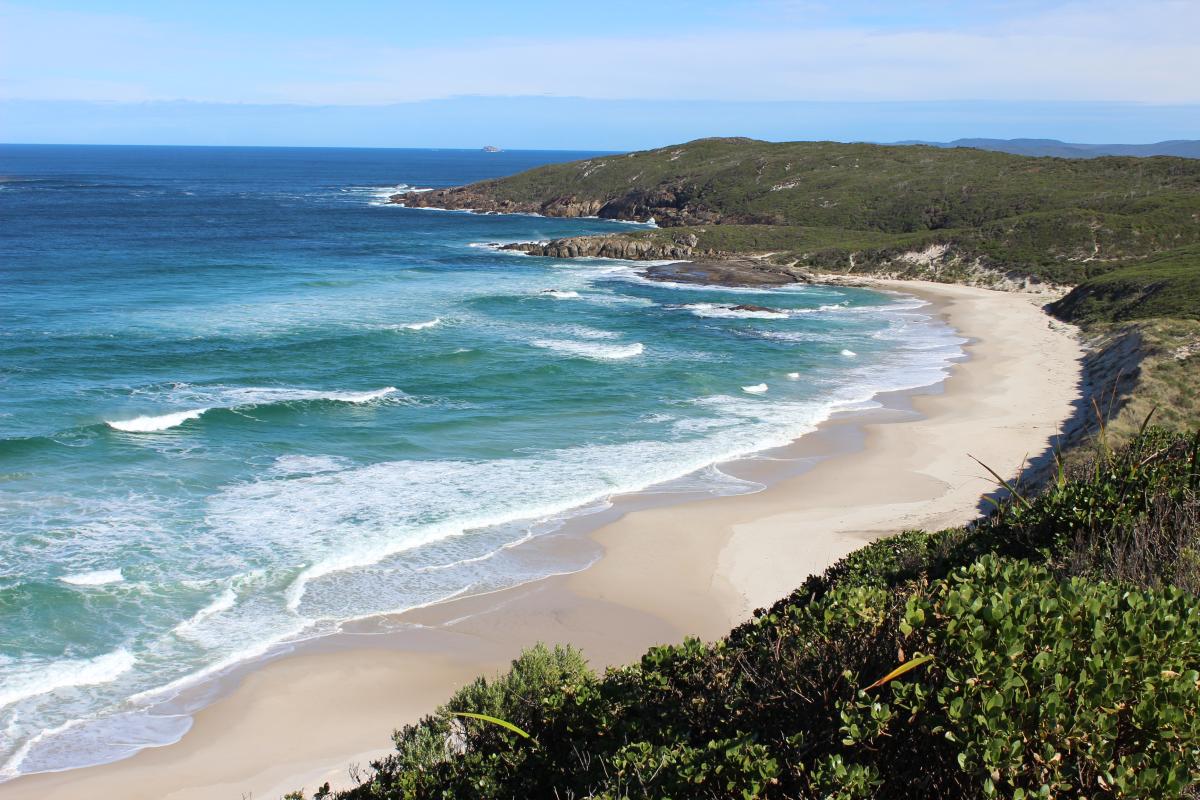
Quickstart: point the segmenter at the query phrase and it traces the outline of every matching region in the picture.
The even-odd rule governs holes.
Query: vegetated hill
[[[706,139],[666,148],[541,167],[515,175],[458,188],[400,197],[407,204],[460,207],[462,198],[560,216],[596,216],[639,221],[653,216],[659,225],[718,224],[796,225],[898,233],[972,227],[1033,212],[1083,208],[1102,213],[1141,213],[1179,201],[1195,200],[1200,188],[1200,164],[1178,159],[1103,158],[1085,161],[1036,159],[978,150],[822,142],[771,143],[746,139]]]
[[[669,231],[609,236],[606,241],[648,240],[668,244],[683,255],[735,255],[770,252],[775,262],[838,271],[890,271],[900,256],[933,247],[941,248],[927,266],[948,268],[945,277],[930,269],[924,277],[956,281],[966,272],[1018,273],[1044,281],[1074,284],[1129,260],[1200,242],[1200,161],[1172,158],[1047,159],[968,149],[817,142],[771,143],[747,139],[704,139],[666,148],[541,167],[513,176],[455,188],[392,197],[403,205],[639,220],[653,219]],[[661,258],[661,249],[646,248],[640,257]]]
[[[867,545],[712,645],[693,640],[648,651],[639,663],[595,675],[576,651],[538,647],[525,653],[506,676],[474,683],[455,694],[437,713],[394,734],[395,753],[377,762],[362,785],[338,795],[343,800],[419,798],[836,798],[1194,798],[1200,775],[1200,433],[1186,437],[1152,429],[1116,455],[1104,447],[1035,496],[1018,494],[974,526],[931,533],[913,531]],[[517,726],[529,739],[497,724],[454,716],[459,712],[485,714]]]
[[[1051,305],[1052,313],[1078,323],[1101,322],[1120,322],[1143,318],[1160,317],[1200,320],[1200,247],[1193,246],[1163,253],[1108,271],[1077,286],[1064,298]]]
[[[1103,156],[1128,156],[1139,157],[1168,156],[1190,158],[1200,158],[1200,140],[1169,140],[1147,144],[1096,144],[1070,143],[1054,139],[1035,139],[1027,138],[1005,139],[983,138],[961,138],[948,142],[909,140],[895,143],[903,145],[917,144],[945,148],[972,148],[1032,156],[1049,156],[1067,158],[1093,158]]]

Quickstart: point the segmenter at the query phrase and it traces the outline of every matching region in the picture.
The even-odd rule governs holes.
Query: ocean
[[[0,145],[0,778],[109,761],[183,735],[189,719],[160,711],[177,692],[282,645],[336,632],[347,622],[586,567],[513,557],[514,545],[603,507],[613,493],[639,491],[737,493],[761,488],[720,472],[720,462],[788,443],[840,409],[868,406],[876,392],[933,385],[962,354],[963,340],[913,297],[841,286],[733,289],[651,282],[627,262],[536,258],[497,250],[495,244],[632,229],[627,222],[406,209],[384,201],[391,192],[461,184],[594,153],[284,148],[205,148]]]

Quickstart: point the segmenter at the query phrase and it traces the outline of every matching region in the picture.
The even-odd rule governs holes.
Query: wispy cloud
[[[193,30],[180,23],[126,16],[45,11],[22,6],[0,5],[0,98],[105,100],[184,99],[252,103],[373,104],[472,94],[728,100],[1122,100],[1172,104],[1200,102],[1200,51],[1193,38],[1200,25],[1200,3],[1177,0],[1101,0],[1089,3],[981,3],[917,2],[899,16],[894,3],[833,4],[800,0],[763,0],[717,8],[709,2],[699,24],[665,27],[628,20],[629,35],[588,34],[589,26],[566,26],[555,36],[500,30],[424,46],[402,29],[381,41],[380,36]]]

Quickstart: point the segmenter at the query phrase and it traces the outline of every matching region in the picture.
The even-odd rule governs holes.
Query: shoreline
[[[679,641],[687,633],[715,639],[758,607],[769,605],[847,553],[882,535],[912,527],[943,528],[978,516],[979,496],[992,488],[966,450],[1005,475],[1015,473],[1026,457],[1039,455],[1078,399],[1080,347],[1067,326],[1048,319],[1027,295],[940,284],[876,280],[868,285],[913,294],[935,303],[934,311],[970,340],[967,361],[955,363],[947,380],[927,388],[886,394],[883,410],[840,412],[794,443],[778,450],[778,466],[760,458],[731,462],[729,473],[811,468],[767,480],[768,488],[756,493],[648,504],[619,497],[604,524],[586,537],[605,554],[582,572],[546,578],[494,593],[455,599],[361,625],[248,670],[230,693],[196,713],[192,729],[176,744],[146,749],[121,762],[21,777],[0,785],[0,796],[68,798],[99,796],[194,798],[246,794],[269,798],[303,786],[310,791],[327,779],[345,785],[348,763],[364,764],[389,749],[389,731],[430,711],[466,681],[504,668],[520,649],[537,641],[568,642],[581,646],[594,667],[632,661],[653,644]],[[548,537],[542,547],[573,546],[566,532]]]

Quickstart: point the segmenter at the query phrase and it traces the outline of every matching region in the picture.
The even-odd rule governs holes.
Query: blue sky
[[[809,2],[805,0],[556,2],[508,0],[285,2],[279,0],[182,2],[0,2],[0,141],[93,142],[378,144],[355,124],[389,125],[384,142],[402,146],[472,146],[480,137],[513,147],[582,146],[620,149],[730,131],[768,138],[945,139],[961,136],[1046,136],[1086,141],[1142,141],[1200,136],[1200,51],[1193,39],[1200,26],[1200,2],[1188,0],[1092,0],[1088,2]],[[476,105],[480,114],[494,112],[499,97],[524,110],[525,122],[503,115],[467,142],[449,126]],[[643,114],[643,122],[581,130],[578,123],[639,109],[669,100],[672,114]],[[290,127],[301,116],[306,130]]]

